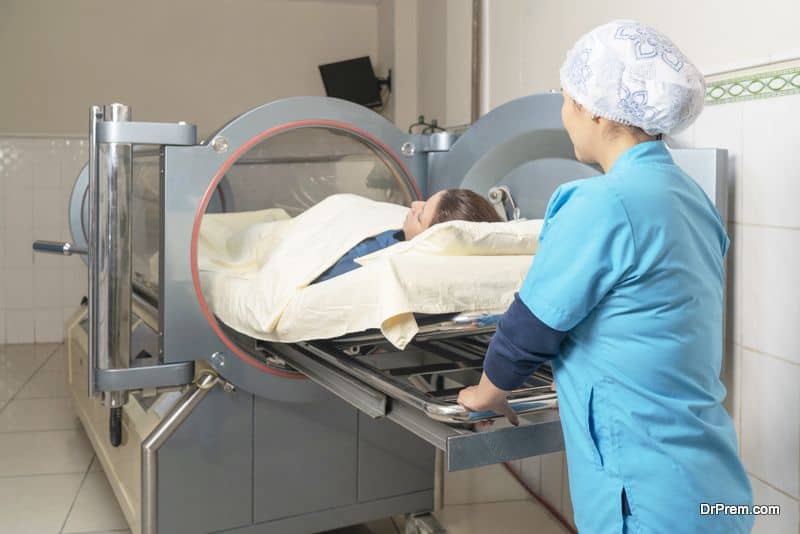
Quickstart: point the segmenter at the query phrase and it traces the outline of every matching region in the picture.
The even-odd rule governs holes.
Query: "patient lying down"
[[[333,265],[314,280],[312,284],[330,279],[360,267],[355,261],[358,258],[406,240],[410,240],[430,227],[443,222],[459,220],[477,222],[501,222],[502,220],[488,200],[472,191],[465,189],[448,189],[436,193],[427,200],[413,202],[404,220],[402,229],[392,229],[364,240],[352,248]]]
[[[204,299],[215,318],[237,331],[254,338],[280,342],[334,338],[345,334],[379,328],[388,341],[402,349],[419,330],[414,314],[436,314],[505,309],[513,300],[536,251],[542,221],[500,221],[490,203],[478,195],[464,190],[447,190],[409,208],[347,194],[333,195],[294,217],[276,209],[235,213],[209,214],[203,217],[197,252],[198,274]]]

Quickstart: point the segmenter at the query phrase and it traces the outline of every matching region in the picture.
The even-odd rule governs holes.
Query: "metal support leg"
[[[191,387],[187,390],[167,417],[159,424],[142,444],[142,470],[141,483],[142,523],[141,530],[142,534],[157,534],[157,485],[158,463],[158,450],[175,432],[205,397],[221,380],[215,373],[207,371],[202,373]]]

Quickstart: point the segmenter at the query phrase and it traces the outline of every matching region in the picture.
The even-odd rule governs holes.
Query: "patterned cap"
[[[705,82],[701,73],[668,38],[653,28],[632,20],[616,20],[598,27],[581,37],[568,53],[560,72],[561,87],[574,99],[593,114],[623,124],[639,127],[649,135],[674,134],[688,127],[702,111],[705,97]]]

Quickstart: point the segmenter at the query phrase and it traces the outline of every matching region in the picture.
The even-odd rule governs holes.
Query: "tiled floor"
[[[128,527],[103,471],[73,411],[66,386],[64,346],[57,344],[0,345],[0,532],[17,534],[104,533],[129,533]],[[402,517],[373,522],[367,525],[337,530],[334,534],[395,534],[402,531]]]

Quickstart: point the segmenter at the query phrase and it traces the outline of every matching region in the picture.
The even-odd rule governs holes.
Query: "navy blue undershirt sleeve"
[[[404,240],[403,234],[401,230],[390,230],[364,240],[352,248],[345,254],[333,265],[314,280],[311,284],[313,284],[327,280],[356,269],[361,266],[355,262],[355,259],[388,247]]]
[[[541,364],[554,358],[558,353],[562,342],[567,333],[550,328],[535,316],[516,294],[514,301],[498,322],[496,331],[491,341],[484,360],[483,369],[489,379],[496,387],[508,391],[519,387]]]

